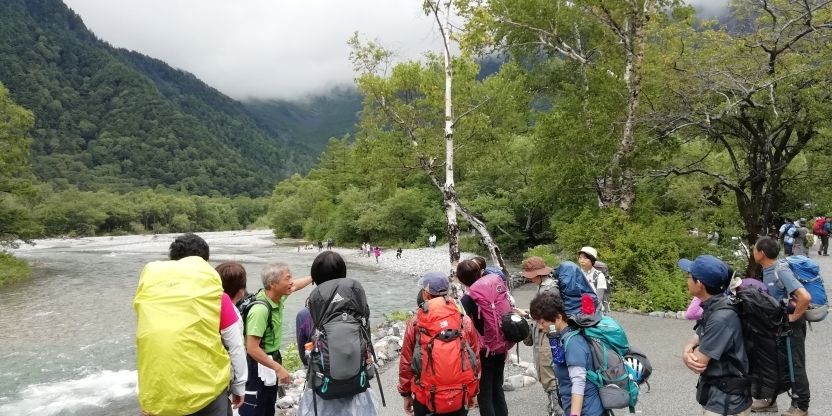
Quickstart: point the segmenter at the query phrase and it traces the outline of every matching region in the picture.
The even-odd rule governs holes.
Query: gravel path
[[[655,369],[650,381],[652,388],[649,392],[642,391],[636,413],[642,415],[658,416],[679,415],[701,415],[701,409],[694,398],[697,377],[681,363],[681,349],[692,333],[692,322],[682,320],[658,318],[633,314],[613,313],[613,317],[625,327],[631,342],[646,351]],[[832,400],[828,392],[832,391],[832,362],[828,348],[832,343],[832,320],[816,323],[808,335],[806,343],[812,400],[810,413],[814,415],[832,415]],[[545,416],[546,400],[539,385],[535,385],[506,393],[510,415]],[[397,416],[402,414],[402,402],[396,391],[397,371],[395,365],[389,365],[382,377],[388,405],[379,412],[383,416]],[[527,305],[533,296],[535,288],[529,285],[516,289],[513,293],[519,305]],[[832,257],[818,257],[815,252],[812,258],[819,262],[828,286],[832,280]],[[524,360],[532,360],[530,347],[521,346],[520,357]],[[780,412],[786,410],[790,403],[789,398],[782,394],[779,399]],[[679,285],[685,284],[680,272]],[[615,413],[619,415],[628,414],[626,410]],[[779,413],[763,413],[759,415],[779,415]],[[480,415],[474,409],[469,415]]]

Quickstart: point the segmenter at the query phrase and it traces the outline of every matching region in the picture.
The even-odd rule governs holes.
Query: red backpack
[[[416,327],[416,339],[411,366],[414,372],[414,381],[413,388],[416,400],[423,404],[433,413],[451,413],[467,407],[471,398],[477,395],[479,382],[478,358],[471,346],[464,337],[463,314],[456,302],[444,297],[437,297],[424,302],[417,312]]]
[[[512,307],[508,295],[508,290],[503,280],[498,275],[490,274],[481,277],[470,286],[468,294],[478,307],[479,318],[483,320],[483,333],[480,338],[481,348],[485,349],[487,356],[504,353],[511,349],[515,344],[506,339],[501,328],[503,316],[512,313]]]
[[[825,217],[821,217],[817,219],[813,225],[813,234],[820,236],[824,236],[828,235],[828,233],[825,229],[826,218]]]

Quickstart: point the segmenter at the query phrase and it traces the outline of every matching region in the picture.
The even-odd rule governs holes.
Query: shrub
[[[31,270],[27,262],[4,252],[0,252],[0,286],[16,281],[25,279],[31,277]]]
[[[635,218],[617,210],[598,211],[586,210],[568,222],[557,222],[552,226],[557,236],[557,248],[562,258],[575,261],[580,247],[588,245],[597,248],[600,260],[608,264],[615,283],[612,301],[618,307],[632,307],[643,310],[683,310],[690,299],[683,272],[678,269],[677,262],[680,258],[694,258],[701,254],[713,254],[732,261],[730,252],[708,244],[704,238],[689,235],[685,219],[678,215],[651,215]],[[536,248],[530,252],[544,253],[544,248]]]

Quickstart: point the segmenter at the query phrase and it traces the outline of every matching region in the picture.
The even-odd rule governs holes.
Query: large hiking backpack
[[[143,411],[156,415],[189,414],[202,409],[228,388],[230,369],[229,355],[223,345],[219,330],[222,289],[220,277],[211,265],[200,257],[190,256],[177,261],[157,261],[146,264],[141,274],[133,303],[137,321],[136,342],[138,381],[138,400]]]
[[[558,286],[564,305],[564,309],[570,321],[579,326],[591,326],[598,322],[601,315],[595,312],[598,311],[599,301],[596,293],[578,265],[569,261],[564,261],[554,270],[554,275],[558,282]],[[590,298],[593,305],[591,313],[582,312],[582,305],[583,301],[586,297]]]
[[[464,336],[463,315],[455,301],[445,297],[437,297],[424,302],[418,311],[414,324],[416,328],[416,338],[411,366],[414,372],[414,391],[416,400],[428,407],[431,413],[451,413],[467,407],[469,400],[477,394],[479,382],[478,378],[479,370],[477,363],[478,358]]]
[[[483,333],[480,338],[481,348],[485,349],[487,356],[504,353],[513,347],[514,343],[507,340],[504,335],[501,327],[503,316],[512,313],[512,307],[509,300],[507,287],[502,279],[496,275],[490,274],[481,277],[470,286],[468,294],[478,307],[479,318],[483,320]]]
[[[252,307],[256,305],[264,305],[267,309],[267,320],[266,329],[263,337],[261,338],[260,343],[261,349],[264,345],[265,341],[265,334],[270,332],[273,326],[273,322],[271,318],[272,309],[273,309],[270,303],[264,300],[257,299],[257,295],[264,290],[260,289],[258,292],[253,294],[249,293],[242,299],[238,301],[235,305],[240,312],[244,328],[247,322],[248,314]]]
[[[735,296],[727,297],[710,307],[697,325],[704,325],[709,315],[718,309],[731,309],[737,312],[741,322],[743,333],[743,341],[749,364],[748,378],[752,389],[752,396],[756,398],[772,398],[790,389],[790,365],[786,349],[787,338],[790,334],[787,314],[780,302],[756,287],[746,287],[737,290]]]
[[[812,229],[813,234],[819,236],[826,236],[829,234],[828,233],[825,229],[826,219],[825,217],[821,217],[817,219],[816,219]]]
[[[820,273],[819,265],[808,257],[801,255],[794,255],[786,258],[785,262],[792,271],[798,280],[811,295],[810,307],[805,316],[808,322],[813,322],[823,321],[828,313],[828,302],[827,295],[822,277]],[[778,280],[778,285],[783,285],[779,280],[779,276],[775,275]]]
[[[315,330],[312,339],[314,346],[309,362],[309,371],[307,383],[317,395],[324,399],[331,399],[349,397],[367,390],[371,376],[369,370],[376,367],[368,361],[375,358],[371,341],[369,321],[369,308],[363,288],[357,281],[347,278],[341,278],[325,282],[317,286],[309,296],[309,308],[314,324]]]
[[[652,367],[642,351],[635,349],[631,350],[626,334],[621,326],[611,317],[605,316],[595,325],[591,327],[579,328],[569,333],[563,341],[565,351],[573,337],[579,335],[585,338],[590,348],[593,362],[593,369],[586,368],[586,379],[597,387],[603,407],[609,410],[627,408],[634,414],[640,390],[638,385],[646,382],[652,372]]]
[[[784,233],[784,243],[789,245],[794,244],[795,238],[796,235],[798,231],[798,227],[794,224],[789,224],[786,229]]]

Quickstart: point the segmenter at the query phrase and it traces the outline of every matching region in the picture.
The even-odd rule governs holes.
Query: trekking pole
[[[793,361],[791,343],[791,335],[786,337],[787,357],[789,370],[790,382],[794,385],[795,379]]]

